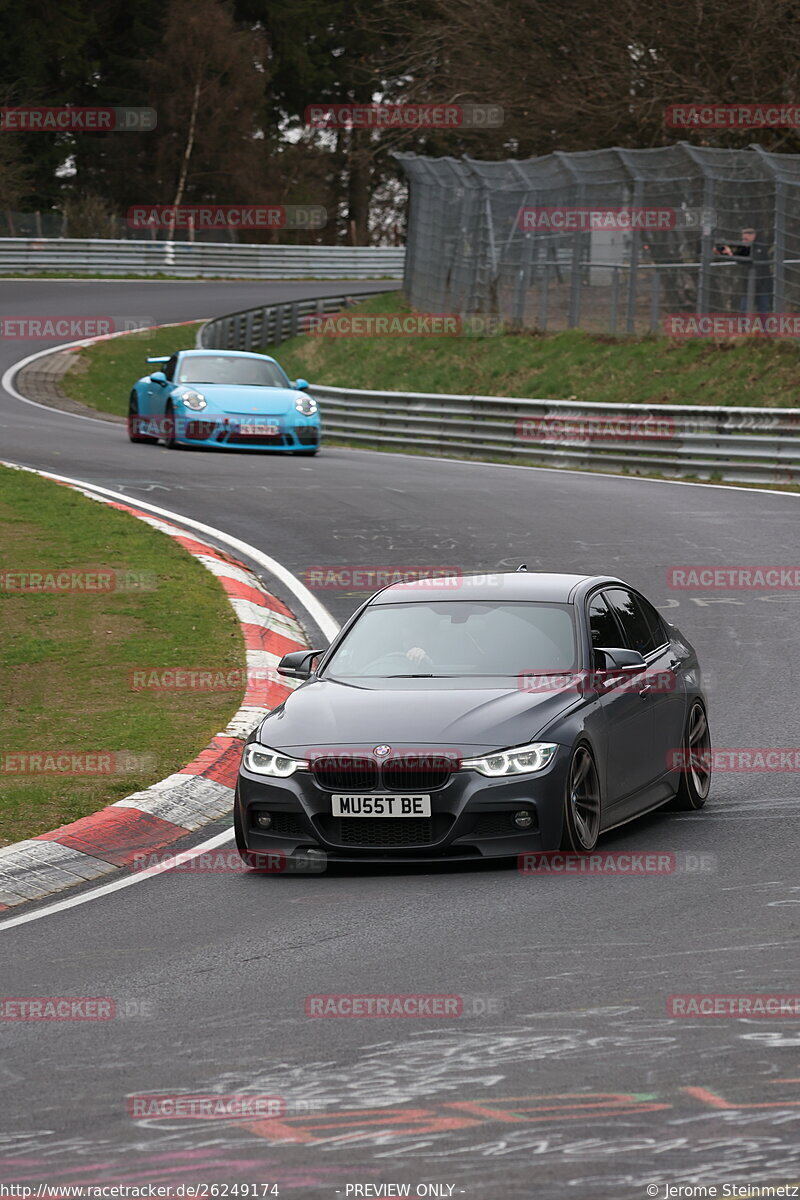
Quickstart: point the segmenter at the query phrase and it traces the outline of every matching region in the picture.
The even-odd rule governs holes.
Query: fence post
[[[713,246],[713,228],[717,220],[704,221],[701,243],[701,252],[696,307],[696,312],[700,314],[708,311],[710,299],[710,275]],[[714,180],[706,174],[704,180],[704,189],[703,208],[714,218],[713,208],[714,198]]]
[[[660,315],[660,276],[658,268],[653,265],[652,272],[651,301],[650,310],[650,332],[655,334],[658,330]]]
[[[579,231],[574,234],[570,283],[568,318],[568,328],[574,328],[578,326],[580,321],[580,308],[582,279],[581,274],[581,255],[583,234]],[[578,206],[583,205],[585,198],[585,189],[581,184],[578,189]]]
[[[538,325],[541,332],[547,331],[548,317],[549,284],[550,278],[550,264],[549,260],[546,256],[544,262],[541,272],[540,293],[539,320]]]
[[[619,297],[619,267],[614,265],[612,274],[611,297],[610,330],[611,335],[617,332]]]
[[[785,294],[785,267],[784,263],[785,253],[786,199],[785,182],[779,178],[776,182],[774,219],[774,237],[773,241],[774,255],[773,312],[784,312]]]
[[[512,324],[516,329],[524,326],[526,299],[529,285],[532,249],[533,234],[525,234],[521,257],[521,261],[517,274],[517,278],[512,315]]]
[[[635,332],[635,324],[638,281],[639,256],[641,235],[639,229],[632,230],[629,276],[628,298],[626,320],[626,331],[629,335]],[[642,188],[640,179],[636,179],[633,190],[633,207],[640,207],[642,203]]]

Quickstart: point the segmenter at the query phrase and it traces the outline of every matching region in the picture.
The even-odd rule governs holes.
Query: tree
[[[149,65],[149,100],[158,111],[158,126],[152,137],[150,197],[166,204],[205,200],[239,203],[262,199],[266,173],[263,130],[266,47],[262,30],[237,26],[230,6],[220,0],[172,0],[168,8],[162,44]]]

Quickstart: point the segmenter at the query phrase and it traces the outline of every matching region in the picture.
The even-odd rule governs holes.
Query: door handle
[[[669,660],[668,665],[670,669],[675,670],[680,664],[680,660],[674,657]]]
[[[648,683],[643,684],[638,693],[640,697],[648,695],[652,690],[652,684],[648,682]]]

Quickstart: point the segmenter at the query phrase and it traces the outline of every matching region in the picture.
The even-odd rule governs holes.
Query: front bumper
[[[287,779],[265,778],[240,769],[235,800],[246,849],[257,852],[281,851],[288,856],[310,848],[323,849],[330,860],[354,863],[358,862],[479,861],[559,848],[561,843],[565,787],[570,758],[569,748],[561,746],[548,767],[538,773],[496,780],[465,769],[454,773],[443,787],[431,791],[431,818],[333,817],[331,813],[331,791],[319,785],[310,771],[298,771]],[[513,814],[522,810],[530,812],[534,823],[523,831],[513,823]],[[274,822],[269,830],[258,829],[254,823],[257,813],[269,812]],[[363,795],[381,795],[378,790]]]
[[[254,416],[249,422],[240,417],[211,414],[204,418],[201,413],[195,416],[177,416],[175,422],[175,439],[182,444],[228,449],[261,449],[280,452],[316,449],[320,444],[321,430],[318,418],[291,420]],[[270,435],[242,433],[241,426],[247,424],[278,425],[278,432]]]

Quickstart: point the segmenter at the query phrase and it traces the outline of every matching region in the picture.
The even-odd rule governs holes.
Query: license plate
[[[332,816],[344,817],[431,817],[431,804],[430,795],[390,795],[374,796],[337,794],[332,796]]]
[[[258,424],[242,424],[240,427],[240,433],[244,435],[258,435],[265,436],[276,435],[279,431],[278,425]]]

